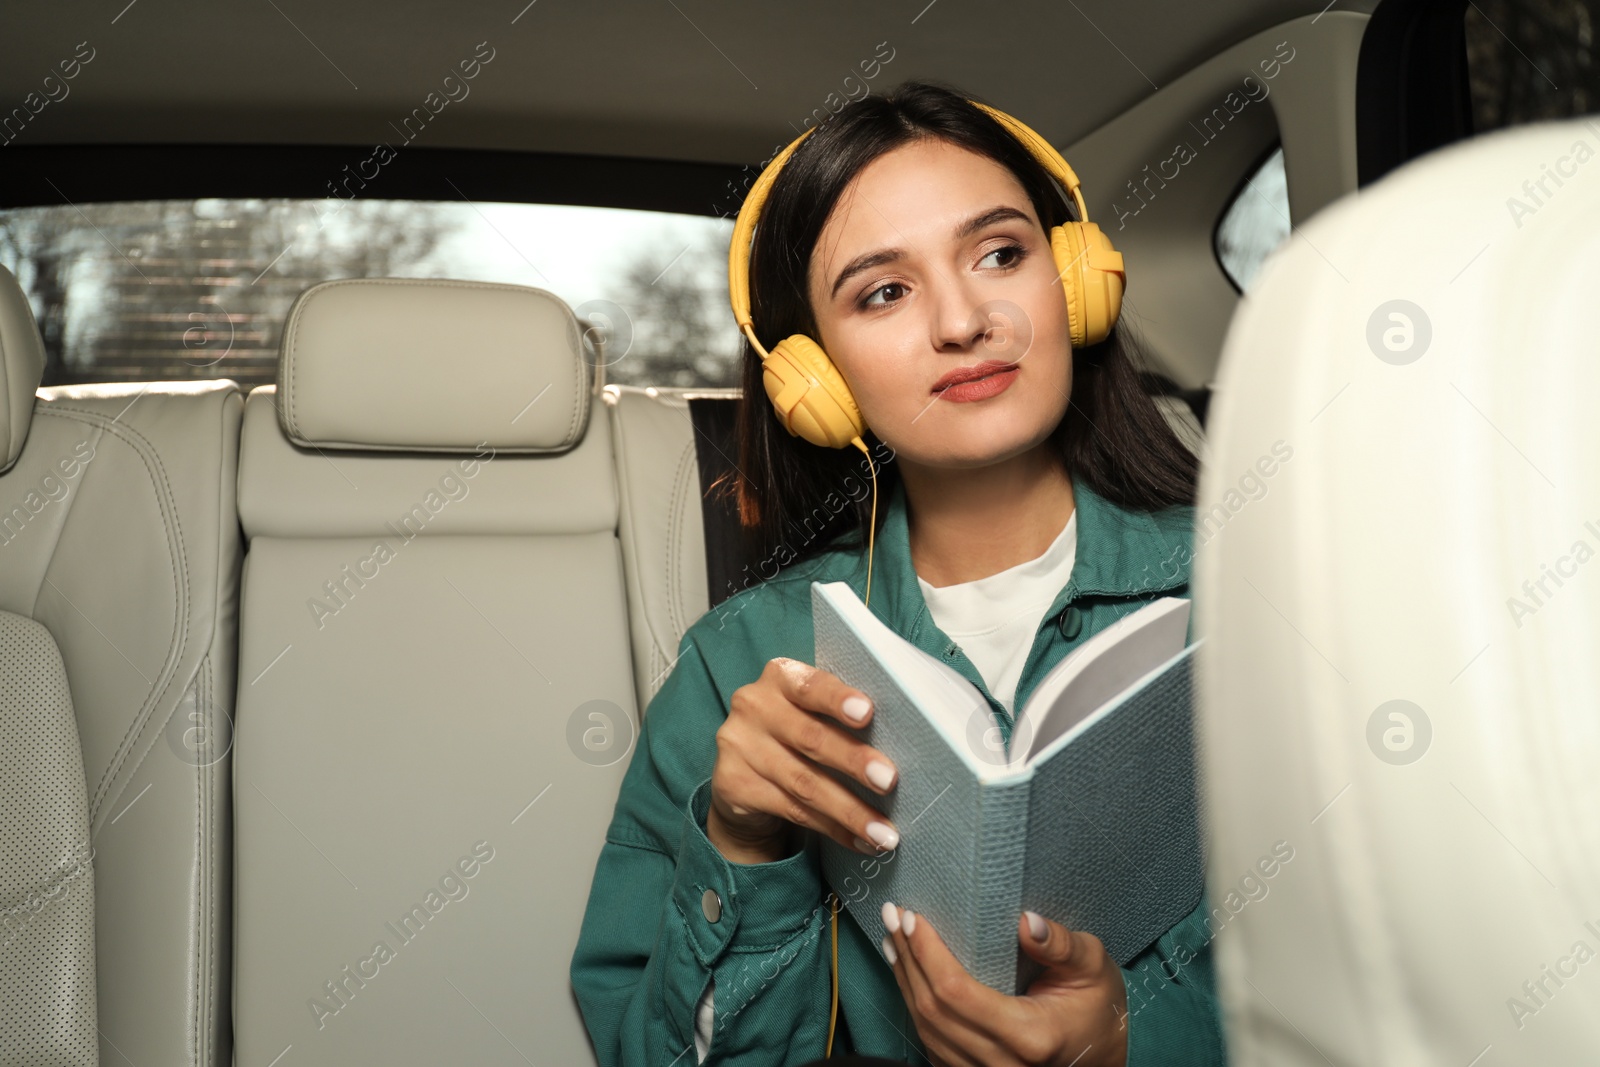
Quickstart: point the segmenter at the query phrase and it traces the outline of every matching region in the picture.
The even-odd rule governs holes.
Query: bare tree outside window
[[[1579,116],[1600,111],[1600,60],[1597,56],[1595,34],[1600,18],[1600,0],[1470,0],[1465,15],[1466,42],[1474,127],[1479,132],[1533,122]]]
[[[290,305],[301,290],[326,278],[381,276],[428,257],[456,223],[443,204],[381,201],[197,200],[130,202],[16,209],[0,213],[0,257],[30,295],[48,355],[44,384],[230,377],[248,386],[275,380],[279,332]]]
[[[606,380],[646,385],[716,386],[734,384],[738,335],[727,303],[726,263],[729,220],[579,206],[375,200],[245,199],[91,203],[0,210],[0,263],[11,269],[29,296],[48,352],[44,384],[231,378],[247,387],[275,381],[281,330],[291,305],[302,290],[327,279],[384,277],[449,278],[528,285],[553,292],[608,336]]]
[[[669,244],[653,244],[620,266],[620,303],[631,319],[631,345],[626,352],[607,355],[606,380],[629,384],[667,386],[736,386],[739,334],[727,296],[728,235],[713,230],[696,236],[676,248]]]

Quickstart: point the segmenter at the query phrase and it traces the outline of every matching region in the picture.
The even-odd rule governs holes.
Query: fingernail
[[[901,921],[902,930],[906,937],[910,937],[914,933],[916,916],[910,909],[905,909],[902,914]]]
[[[842,709],[845,715],[853,721],[859,723],[863,721],[871,709],[871,704],[866,698],[858,695],[852,695],[843,701]]]
[[[881,945],[882,951],[891,967],[897,963],[897,953],[891,937],[885,936],[882,940]]]
[[[884,924],[890,933],[899,932],[901,925],[899,911],[891,902],[885,900],[881,912]]]
[[[895,777],[895,770],[891,765],[881,760],[873,759],[867,764],[865,770],[866,776],[873,785],[882,790],[887,790],[893,782]]]
[[[867,854],[875,854],[881,850],[878,847],[858,836],[854,838],[855,847],[860,851]]]
[[[868,823],[866,830],[867,836],[882,849],[891,850],[897,846],[899,838],[897,831],[887,824],[876,821]]]
[[[1042,943],[1048,939],[1048,928],[1044,919],[1036,913],[1031,911],[1024,911],[1030,933],[1035,940]]]

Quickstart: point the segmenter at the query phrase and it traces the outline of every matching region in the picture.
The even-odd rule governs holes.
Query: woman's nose
[[[977,350],[985,358],[1015,362],[1023,357],[1031,347],[1034,325],[1026,312],[1015,302],[1003,299],[972,301],[953,299],[943,308],[937,329],[936,346],[943,350],[956,351]]]
[[[986,335],[997,325],[992,320],[991,310],[965,286],[956,281],[945,281],[937,286],[933,330],[935,347],[942,350],[963,351],[985,344]]]

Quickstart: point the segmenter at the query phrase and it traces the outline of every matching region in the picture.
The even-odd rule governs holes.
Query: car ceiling
[[[404,143],[397,126],[433,92],[437,114],[410,143],[416,146],[520,150],[739,164],[765,159],[813,116],[867,89],[878,93],[914,76],[947,82],[1019,115],[1058,145],[1069,145],[1218,51],[1258,31],[1323,9],[1327,0],[1226,0],[1119,3],[1102,0],[1000,4],[975,0],[786,3],[716,0],[624,0],[610,4],[552,0],[453,3],[238,0],[227,3],[97,0],[93,3],[8,5],[0,38],[0,117],[24,106],[39,108],[10,143],[20,145],[149,143],[310,145]],[[464,89],[444,81],[476,52],[490,57]],[[93,53],[61,93],[59,62]],[[870,81],[861,70],[876,57],[881,64]],[[440,108],[447,87],[457,98]]]

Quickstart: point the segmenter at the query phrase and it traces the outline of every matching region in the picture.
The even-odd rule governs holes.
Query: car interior
[[[1028,121],[1074,166],[1091,213],[1130,264],[1124,318],[1150,356],[1144,379],[1183,441],[1207,450],[1226,338],[1254,297],[1302,302],[1278,274],[1338,262],[1305,228],[1429,158],[1600,108],[1595,0],[1228,0],[1207,4],[815,3],[778,8],[704,0],[614,4],[206,5],[114,1],[106,6],[11,7],[0,18],[0,653],[0,1064],[248,1065],[596,1062],[567,975],[595,864],[642,718],[691,624],[759,576],[737,550],[737,515],[708,489],[733,468],[740,335],[728,310],[726,250],[741,199],[767,159],[848,102],[914,78],[953,85]],[[1538,174],[1545,143],[1524,149],[1519,172]],[[1411,183],[1420,203],[1442,186]]]

